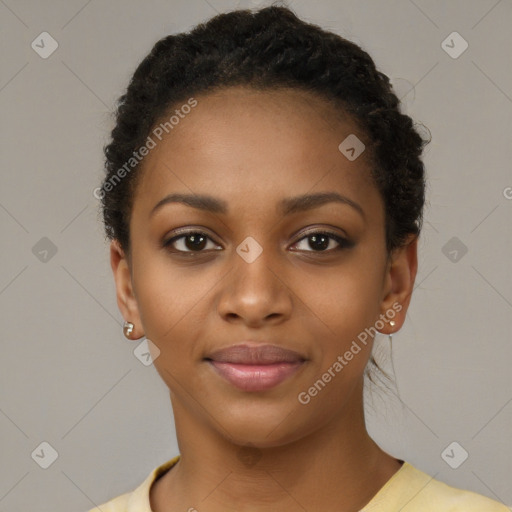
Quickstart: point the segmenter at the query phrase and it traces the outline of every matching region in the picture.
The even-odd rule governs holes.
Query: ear
[[[418,236],[412,234],[404,246],[396,249],[392,253],[389,260],[384,281],[383,296],[381,304],[381,314],[386,315],[387,318],[394,320],[395,324],[392,328],[387,321],[385,327],[378,332],[385,334],[389,334],[397,331],[401,328],[405,321],[406,313],[409,306],[413,290],[418,266],[417,257]],[[390,310],[396,313],[394,317],[389,314]]]
[[[110,260],[115,282],[118,307],[125,320],[134,324],[134,328],[131,337],[134,339],[142,338],[144,334],[138,307],[133,288],[129,262],[118,241],[115,239],[111,241],[110,250]]]

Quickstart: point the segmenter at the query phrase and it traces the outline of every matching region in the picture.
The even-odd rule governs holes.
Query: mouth
[[[240,344],[216,351],[205,359],[211,366],[217,374],[236,387],[244,391],[257,392],[271,389],[295,374],[305,363],[306,359],[298,353],[275,345],[256,345]]]

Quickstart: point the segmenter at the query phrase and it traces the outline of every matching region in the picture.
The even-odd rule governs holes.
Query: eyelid
[[[180,236],[182,236],[190,234],[201,234],[210,238],[211,239],[213,239],[211,235],[203,228],[198,227],[196,228],[192,226],[193,227],[182,228],[178,228],[172,232],[172,237],[166,240],[168,242]]]
[[[310,228],[306,228],[301,232],[294,236],[300,236],[299,240],[307,236],[318,234],[326,234],[331,235],[334,237],[343,238],[348,240],[349,238],[348,234],[342,229],[343,233],[338,233],[340,232],[335,231],[335,228],[318,226]],[[339,229],[341,228],[336,228]]]

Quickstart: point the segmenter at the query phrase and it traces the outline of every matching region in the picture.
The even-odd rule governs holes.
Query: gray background
[[[124,340],[108,257],[93,191],[102,177],[102,148],[112,127],[111,110],[138,63],[160,36],[187,29],[221,11],[267,4],[263,2],[217,0],[165,1],[28,1],[0,0],[1,32],[1,162],[0,221],[2,246],[0,272],[1,344],[0,393],[0,512],[85,510],[138,486],[153,468],[178,453],[168,392],[153,366],[145,366],[132,354],[136,344]],[[512,86],[511,82],[512,4],[511,0],[449,1],[434,0],[356,1],[294,1],[288,3],[299,16],[336,32],[363,46],[392,80],[408,114],[431,129],[432,141],[425,154],[429,183],[425,225],[420,245],[419,274],[406,325],[393,339],[396,376],[400,399],[391,392],[373,391],[368,399],[369,431],[385,450],[450,484],[470,489],[512,505],[512,420],[511,341],[512,283],[510,264],[512,249]],[[46,30],[60,45],[50,57],[43,59],[30,45]],[[440,44],[455,30],[470,44],[458,58],[451,57]],[[440,455],[454,440],[461,445],[450,452],[452,463],[466,450],[470,457],[455,470]],[[39,466],[51,455],[40,443],[48,442],[59,455],[46,470]],[[458,51],[461,41],[448,42]],[[383,351],[388,340],[381,336]]]

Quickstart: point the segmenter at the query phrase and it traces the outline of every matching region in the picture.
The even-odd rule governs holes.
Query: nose
[[[270,250],[264,249],[258,257],[250,263],[246,261],[234,251],[231,269],[222,281],[223,285],[218,303],[218,312],[225,321],[245,323],[249,327],[260,327],[267,324],[275,325],[281,323],[290,317],[293,305],[293,283],[289,283],[290,277],[283,269],[283,264],[278,264],[275,257]]]

